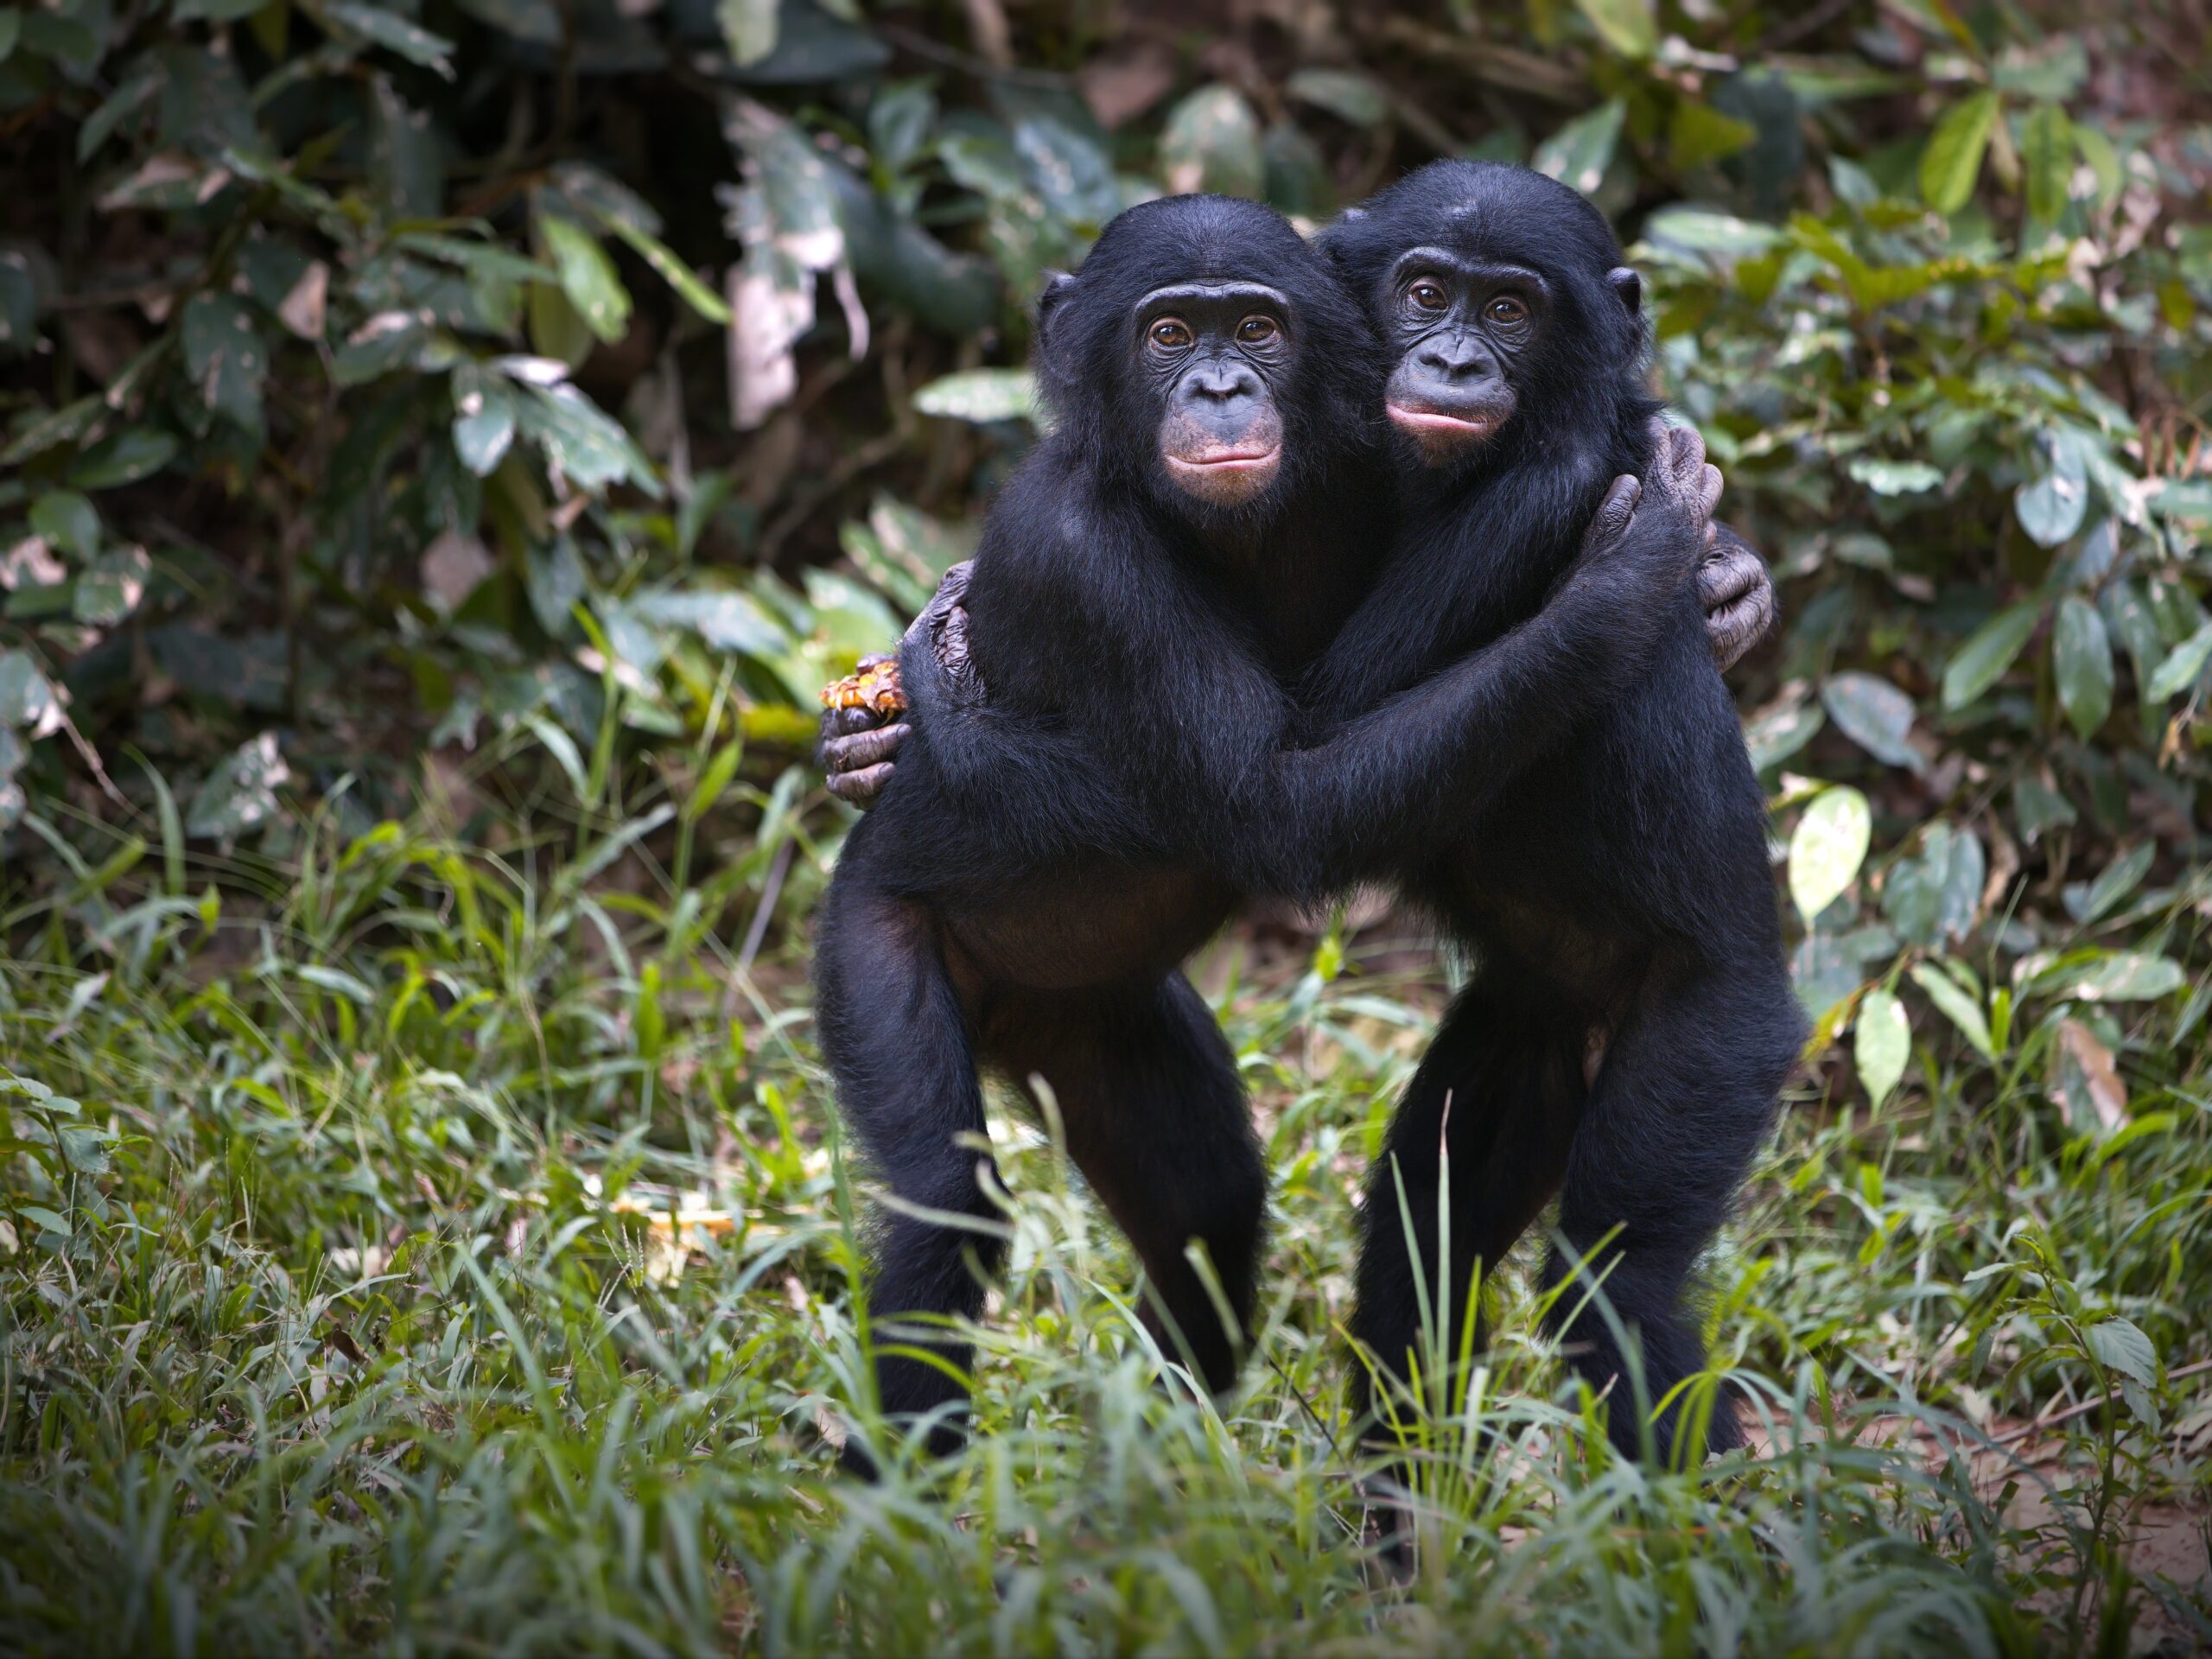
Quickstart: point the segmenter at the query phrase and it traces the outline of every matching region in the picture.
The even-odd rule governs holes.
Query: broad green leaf
[[[1265,175],[1262,130],[1258,118],[1242,95],[1229,86],[1215,85],[1200,88],[1179,103],[1167,117],[1158,145],[1159,165],[1171,193],[1205,192],[1252,198],[1261,195]]]
[[[1854,1062],[1872,1105],[1879,1108],[1901,1079],[1911,1052],[1910,1020],[1902,1001],[1886,988],[1868,989],[1859,1002],[1856,1019]]]
[[[2114,859],[2091,883],[2069,883],[2061,895],[2069,915],[2080,925],[2089,925],[2106,915],[2138,887],[2152,865],[2157,850],[2156,841],[2146,840]]]
[[[29,652],[21,650],[0,651],[0,728],[20,728],[37,737],[60,728],[63,715],[58,696]]]
[[[1642,238],[1655,248],[1718,256],[1730,260],[1766,252],[1783,238],[1783,232],[1775,226],[1705,208],[1672,206],[1658,209],[1645,221]]]
[[[1945,216],[1955,213],[1970,200],[1999,110],[1998,94],[1986,89],[1974,92],[1948,111],[1938,124],[1923,155],[1918,177],[1923,199]]]
[[[2031,215],[2047,224],[2055,223],[2067,207],[2075,147],[2073,130],[2062,105],[2053,102],[2038,105],[2029,115],[2024,127],[2021,147],[2027,199]]]
[[[1037,420],[1041,407],[1033,373],[1027,369],[978,369],[944,376],[918,389],[913,395],[913,407],[920,413],[981,423],[1020,419]]]
[[[619,342],[627,331],[632,304],[611,259],[595,238],[580,226],[555,213],[540,213],[536,224],[559,276],[563,292],[597,338],[607,345]]]
[[[1821,912],[1847,889],[1862,864],[1871,840],[1871,811],[1865,795],[1853,787],[1839,785],[1825,789],[1807,805],[1793,831],[1789,850],[1789,880],[1792,896],[1808,928]]]
[[[279,810],[275,789],[290,778],[273,732],[265,732],[245,743],[215,766],[195,794],[186,813],[186,831],[193,836],[219,839],[226,843],[270,822]]]
[[[1822,684],[1822,701],[1838,727],[1862,747],[1885,763],[1919,772],[1926,763],[1907,740],[1916,712],[1911,697],[1888,680],[1856,671],[1833,675]]]
[[[2048,459],[2047,469],[2039,476],[2015,489],[2015,510],[2024,530],[2043,547],[2056,547],[2079,530],[2088,506],[2088,484],[2086,461],[2078,439],[2068,432],[2056,431],[2044,435],[2041,445]]]
[[[1979,911],[1986,870],[1986,858],[1980,841],[1974,832],[1940,819],[1928,827],[1919,855],[1897,861],[1883,887],[1883,911],[1909,941],[1929,947],[1964,939],[1971,931]]]
[[[450,60],[454,44],[397,14],[357,0],[322,0],[321,13],[359,35],[416,64],[433,70],[449,80],[454,76]]]
[[[1588,195],[1597,189],[1612,160],[1627,112],[1624,100],[1616,98],[1561,127],[1539,146],[1531,162],[1534,168]]]
[[[1325,68],[1307,68],[1293,73],[1285,89],[1292,98],[1329,111],[1353,126],[1377,127],[1390,118],[1389,95],[1374,77],[1363,72]]]
[[[267,353],[246,303],[227,294],[200,293],[186,305],[181,331],[188,372],[204,404],[242,429],[258,435],[263,422],[262,388],[268,367]]]
[[[1849,475],[1878,494],[1887,496],[1921,493],[1936,488],[1944,481],[1942,470],[1923,461],[1888,460],[1874,457],[1856,457],[1847,464]]]
[[[2159,1369],[2156,1350],[2148,1336],[2132,1322],[2121,1318],[2110,1318],[2088,1327],[2085,1333],[2089,1349],[2102,1365],[2150,1388],[2158,1385]]]
[[[145,548],[135,545],[111,548],[96,556],[79,578],[74,590],[73,613],[77,620],[96,626],[111,626],[129,617],[143,598],[150,572],[150,560]]]
[[[1653,0],[1576,0],[1576,5],[1602,39],[1616,54],[1640,60],[1652,55],[1658,43],[1658,29]]]
[[[1932,963],[1920,963],[1912,967],[1911,976],[1934,1004],[1985,1058],[1994,1060],[1996,1052],[1986,1014],[1980,1003]]]
[[[2104,724],[2112,707],[2115,675],[2109,643],[2103,620],[2093,605],[2079,596],[2069,594],[2060,602],[2053,643],[2053,664],[2060,701],[2078,736],[2085,741]]]
[[[454,416],[451,429],[456,453],[471,473],[483,478],[495,470],[510,449],[518,425],[517,399],[501,379],[474,365],[465,365],[454,371],[452,385]]]
[[[92,491],[117,488],[153,475],[168,464],[177,453],[177,442],[168,431],[131,426],[99,442],[79,455],[68,469],[67,480],[73,488]]]
[[[88,559],[98,550],[100,541],[100,524],[99,514],[88,499],[73,489],[46,492],[33,502],[29,515],[30,528],[50,545],[80,560]]]
[[[577,487],[592,493],[626,479],[658,499],[663,489],[649,461],[624,429],[573,386],[563,385],[547,388],[530,387],[518,397],[518,430],[541,445],[550,465]]]
[[[1975,632],[1947,664],[1942,678],[1942,700],[1946,711],[1956,711],[1971,703],[1997,682],[2015,660],[2034,631],[2042,612],[2040,601],[2028,601],[2003,611]]]
[[[1686,96],[1678,99],[1669,125],[1668,147],[1669,165],[1677,172],[1685,172],[1745,150],[1758,140],[1758,130],[1747,121],[1739,120]]]
[[[2189,982],[2182,967],[2166,957],[2148,953],[2116,951],[2098,953],[2094,958],[2047,979],[2039,975],[2036,982],[2038,989],[2087,1001],[2154,1001],[2183,987]]]
[[[741,67],[748,67],[765,60],[775,50],[779,35],[779,0],[718,0],[715,15],[733,60]]]
[[[2162,702],[2190,689],[2202,674],[2209,660],[2212,662],[2212,622],[2208,622],[2173,648],[2152,677],[2146,693],[2148,702]]]

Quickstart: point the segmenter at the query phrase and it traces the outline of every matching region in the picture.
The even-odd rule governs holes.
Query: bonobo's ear
[[[1035,343],[1039,350],[1046,348],[1049,339],[1051,315],[1063,302],[1071,297],[1076,284],[1076,278],[1065,270],[1051,270],[1045,272],[1046,281],[1036,303],[1035,315]]]
[[[1630,317],[1640,317],[1642,283],[1640,276],[1637,271],[1626,265],[1613,268],[1608,274],[1608,282]]]

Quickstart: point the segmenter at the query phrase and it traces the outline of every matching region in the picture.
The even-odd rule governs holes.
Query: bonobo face
[[[1243,282],[1191,282],[1154,289],[1137,302],[1133,319],[1140,370],[1156,391],[1160,411],[1157,445],[1167,477],[1176,487],[1209,507],[1237,508],[1256,500],[1277,478],[1283,462],[1284,424],[1278,401],[1294,357],[1290,302],[1283,293],[1267,285]]]
[[[1552,292],[1542,274],[1522,264],[1479,258],[1439,246],[1419,246],[1402,254],[1390,271],[1385,320],[1398,360],[1386,388],[1387,410],[1394,427],[1412,440],[1428,465],[1442,465],[1477,452],[1511,418],[1544,345],[1554,308]]]

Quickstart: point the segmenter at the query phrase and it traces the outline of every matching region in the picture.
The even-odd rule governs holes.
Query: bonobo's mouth
[[[1168,478],[1179,491],[1193,499],[1218,509],[1236,509],[1249,505],[1270,487],[1278,474],[1282,453],[1281,444],[1264,447],[1249,442],[1192,445],[1178,453],[1162,449]]]
[[[1198,455],[1167,454],[1164,457],[1171,467],[1188,472],[1217,475],[1231,474],[1274,467],[1281,458],[1281,448],[1230,448]]]
[[[1418,439],[1470,441],[1490,436],[1503,422],[1501,415],[1473,410],[1460,414],[1393,402],[1387,404],[1388,416],[1395,425]]]

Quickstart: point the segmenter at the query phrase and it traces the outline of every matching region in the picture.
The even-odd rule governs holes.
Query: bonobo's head
[[[1636,403],[1645,343],[1640,283],[1604,218],[1575,190],[1526,168],[1453,160],[1427,165],[1348,213],[1323,235],[1322,245],[1381,328],[1391,363],[1385,398],[1390,423],[1428,467],[1452,467],[1503,454],[1498,440],[1509,431],[1525,441],[1548,429],[1588,432],[1611,427],[1624,394]]]
[[[1195,194],[1157,200],[1127,210],[1109,223],[1076,276],[1054,275],[1039,301],[1037,357],[1043,388],[1081,455],[1183,515],[1279,510],[1325,461],[1326,449],[1354,441],[1363,392],[1375,372],[1371,329],[1332,269],[1278,213],[1250,201]]]

